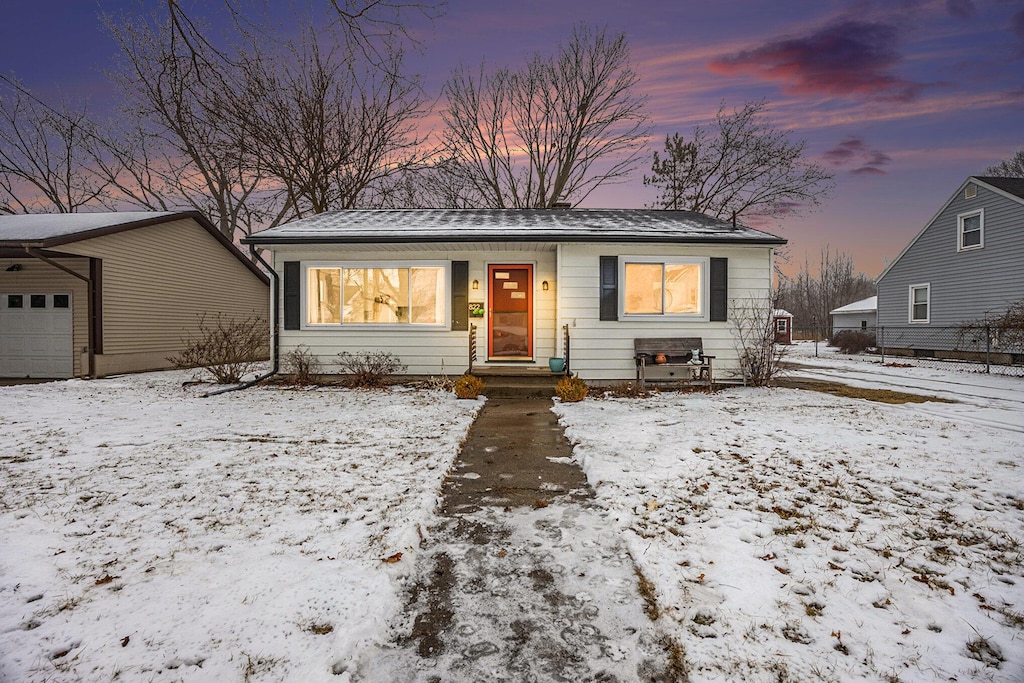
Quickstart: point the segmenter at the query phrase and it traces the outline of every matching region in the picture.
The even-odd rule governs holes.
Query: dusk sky
[[[766,97],[772,123],[808,143],[808,156],[834,170],[836,187],[820,209],[801,218],[788,218],[764,228],[790,240],[790,273],[808,254],[813,264],[825,243],[854,256],[856,268],[874,277],[932,217],[966,177],[1008,157],[1024,144],[1024,4],[1019,0],[914,0],[881,2],[732,0],[722,2],[591,0],[449,0],[445,13],[432,26],[419,20],[413,33],[422,41],[422,52],[409,56],[409,70],[423,74],[426,89],[433,96],[456,64],[520,65],[533,52],[550,53],[580,20],[627,34],[653,127],[650,151],[660,148],[667,133],[689,134],[694,124],[711,121],[721,101],[731,108]],[[115,11],[140,4],[152,8],[163,2],[61,2],[54,0],[5,0],[0,20],[0,70],[15,75],[42,97],[89,97],[91,110],[102,114],[112,106],[113,91],[102,71],[111,67],[117,49],[96,18],[100,8]],[[650,154],[629,183],[598,188],[582,206],[638,209],[655,197],[640,181],[650,166]],[[287,2],[275,2],[274,13],[287,12]]]

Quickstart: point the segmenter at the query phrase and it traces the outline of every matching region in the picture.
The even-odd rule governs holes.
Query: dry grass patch
[[[882,389],[873,389],[853,387],[839,383],[813,380],[784,380],[777,383],[779,387],[811,390],[847,398],[855,398],[891,404],[920,403],[929,402],[955,403],[956,401],[936,397],[919,395]]]

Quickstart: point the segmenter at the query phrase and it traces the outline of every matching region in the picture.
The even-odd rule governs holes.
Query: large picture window
[[[623,314],[627,316],[687,316],[706,317],[707,265],[706,260],[690,260],[632,259],[626,256],[623,267]]]
[[[445,298],[447,275],[445,264],[353,264],[331,265],[324,264],[306,267],[306,296],[307,324],[312,325],[441,325],[445,324]]]

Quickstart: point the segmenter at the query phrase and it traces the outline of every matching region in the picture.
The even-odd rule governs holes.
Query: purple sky
[[[813,263],[823,244],[853,254],[857,268],[874,277],[925,224],[965,178],[1024,147],[1024,8],[1018,0],[954,0],[866,2],[807,0],[731,0],[725,2],[590,0],[449,0],[446,13],[431,26],[415,26],[424,51],[409,58],[410,69],[423,74],[427,91],[435,95],[452,67],[461,62],[476,67],[484,58],[489,65],[517,64],[534,51],[548,52],[581,20],[627,34],[653,125],[652,152],[672,131],[688,135],[693,125],[711,120],[721,101],[732,107],[752,99],[768,98],[773,123],[808,141],[809,156],[836,171],[836,188],[821,209],[805,217],[763,227],[790,240],[791,272],[808,255]],[[113,94],[101,71],[113,63],[115,47],[96,19],[99,8],[118,9],[139,4],[125,1],[95,3],[48,0],[6,0],[0,19],[0,70],[15,74],[42,95],[88,96],[95,111],[107,107]],[[583,205],[594,207],[642,207],[654,197],[640,182],[646,162],[629,183],[600,188]],[[273,2],[274,12],[287,16],[287,2]],[[144,7],[161,6],[161,0],[143,0]]]

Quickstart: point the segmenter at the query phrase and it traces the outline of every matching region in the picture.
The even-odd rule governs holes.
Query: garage
[[[73,323],[70,293],[43,293],[22,292],[0,294],[0,378],[69,378],[73,376]]]

